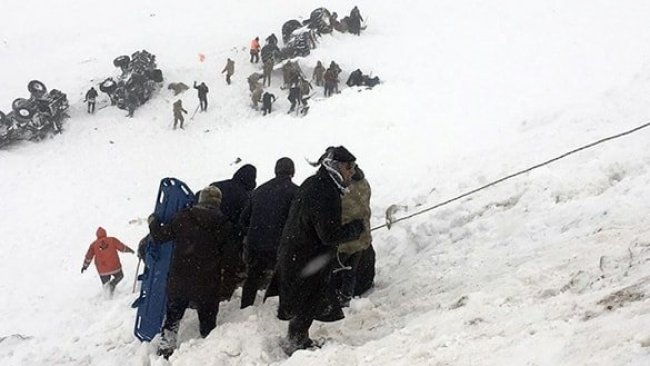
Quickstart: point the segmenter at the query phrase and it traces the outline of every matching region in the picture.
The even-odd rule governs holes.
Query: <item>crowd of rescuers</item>
[[[290,355],[297,350],[318,347],[318,343],[309,338],[309,329],[314,321],[333,322],[344,318],[343,308],[349,306],[351,299],[372,288],[375,272],[375,254],[370,233],[370,186],[354,155],[342,146],[328,148],[317,161],[310,164],[319,169],[299,186],[292,181],[295,173],[294,161],[284,156],[275,163],[275,177],[256,188],[257,169],[248,163],[236,171],[231,179],[214,182],[197,193],[198,199],[196,204],[175,214],[170,222],[164,225],[154,213],[148,217],[149,233],[155,244],[173,240],[175,244],[166,287],[167,306],[158,353],[167,359],[177,347],[177,333],[186,308],[191,307],[198,312],[200,335],[205,338],[215,327],[220,302],[231,300],[236,289],[242,285],[240,308],[244,309],[255,304],[259,290],[265,290],[264,299],[279,296],[277,318],[289,322],[287,335],[281,345],[284,352]],[[104,228],[98,228],[96,240],[91,244],[82,267],[83,273],[94,258],[101,281],[111,293],[123,276],[117,252],[134,252],[116,238],[106,236]],[[144,257],[146,237],[138,247],[138,256]]]

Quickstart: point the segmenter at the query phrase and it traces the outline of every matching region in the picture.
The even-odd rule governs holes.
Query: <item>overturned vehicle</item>
[[[12,104],[12,110],[7,115],[0,110],[0,146],[4,146],[14,141],[21,140],[41,140],[50,133],[61,133],[61,128],[62,120],[68,116],[66,112],[69,106],[66,94],[56,89],[48,91],[45,85],[41,82],[37,80],[33,80],[28,83],[27,88],[30,93],[29,99],[21,98],[15,99]]]
[[[114,59],[113,64],[121,69],[121,75],[116,78],[108,78],[101,82],[99,88],[110,97],[111,103],[121,109],[127,110],[131,113],[135,109],[149,100],[154,91],[160,87],[163,80],[162,71],[157,68],[154,55],[144,50],[134,52],[130,57],[126,55],[120,56]]]

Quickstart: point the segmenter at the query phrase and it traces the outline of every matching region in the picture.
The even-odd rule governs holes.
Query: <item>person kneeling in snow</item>
[[[198,203],[194,206],[178,212],[169,225],[162,225],[155,213],[149,216],[149,226],[152,237],[157,244],[173,240],[175,244],[167,284],[167,311],[158,354],[167,358],[174,352],[180,322],[190,302],[195,305],[198,313],[200,333],[205,338],[216,326],[216,319],[219,308],[219,294],[221,286],[221,253],[226,239],[231,235],[232,225],[220,209],[222,194],[217,187],[207,187],[200,192]]]
[[[114,237],[107,237],[106,230],[99,226],[96,233],[97,238],[90,246],[85,257],[84,263],[81,269],[81,274],[86,270],[94,258],[96,267],[101,281],[104,286],[109,289],[111,294],[114,292],[116,285],[124,278],[119,257],[117,251],[130,253],[134,253],[133,250]]]

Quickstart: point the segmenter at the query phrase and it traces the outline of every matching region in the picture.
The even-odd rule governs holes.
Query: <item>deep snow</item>
[[[156,344],[142,344],[133,337],[132,283],[137,262],[135,256],[121,256],[126,277],[112,300],[104,298],[93,268],[79,275],[83,256],[99,224],[133,248],[146,231],[143,219],[150,213],[160,178],[174,175],[197,190],[215,180],[228,178],[244,162],[258,166],[258,184],[271,178],[275,159],[288,155],[297,163],[296,183],[315,171],[303,159],[316,159],[327,145],[345,145],[357,156],[372,185],[373,225],[383,224],[384,210],[393,204],[407,207],[398,216],[442,201],[586,143],[649,121],[650,60],[650,5],[643,1],[402,1],[357,1],[369,27],[359,38],[345,33],[324,37],[311,56],[299,61],[309,75],[317,60],[336,60],[347,73],[357,68],[380,77],[385,83],[371,91],[347,89],[330,99],[314,101],[306,118],[287,116],[286,94],[278,89],[281,76],[276,71],[272,88],[280,100],[273,115],[264,118],[250,109],[246,77],[256,69],[248,63],[247,45],[254,36],[280,35],[280,26],[288,19],[304,17],[323,3],[311,0],[293,1],[175,2],[114,0],[110,2],[3,0],[0,34],[0,109],[7,111],[13,98],[26,96],[26,82],[35,78],[67,93],[72,105],[64,133],[42,142],[17,144],[1,151],[0,294],[0,365],[165,365],[155,354]],[[340,365],[650,365],[650,268],[649,209],[650,157],[646,143],[649,131],[642,131],[573,156],[434,211],[373,233],[379,263],[375,289],[366,297],[353,300],[345,321],[312,326],[312,336],[330,339],[321,350],[298,352],[288,359],[276,346],[287,325],[274,317],[277,299],[240,311],[237,298],[222,305],[216,330],[205,340],[199,338],[196,314],[190,310],[183,322],[180,348],[169,361],[175,365]],[[88,87],[116,73],[112,58],[144,48],[155,54],[167,82],[204,80],[211,89],[209,113],[199,114],[183,131],[170,129],[172,94],[164,88],[129,120],[123,111],[108,107],[89,117],[81,101]],[[220,73],[228,56],[237,61],[233,84],[228,87]],[[323,5],[344,15],[355,4],[338,0]],[[193,89],[181,95],[188,111],[198,105]]]

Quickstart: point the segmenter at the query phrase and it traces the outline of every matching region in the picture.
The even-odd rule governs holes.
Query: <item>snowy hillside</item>
[[[197,313],[189,310],[181,326],[179,350],[167,361],[155,355],[157,344],[140,343],[133,335],[132,287],[138,258],[122,254],[125,277],[112,299],[104,298],[94,268],[80,275],[83,257],[99,224],[133,248],[147,231],[144,219],[151,213],[160,178],[177,176],[197,191],[214,180],[227,179],[245,162],[258,167],[258,185],[272,177],[275,160],[285,155],[295,160],[297,184],[315,172],[303,159],[316,160],[328,145],[345,145],[356,155],[372,186],[373,226],[384,224],[384,212],[392,204],[404,206],[398,217],[430,206],[590,142],[650,121],[650,5],[645,1],[512,1],[357,1],[188,1],[116,0],[110,2],[3,0],[0,28],[0,110],[8,112],[13,99],[27,95],[26,83],[34,78],[67,93],[71,106],[62,134],[38,143],[24,142],[0,150],[0,295],[0,365],[635,365],[650,365],[650,155],[647,129],[587,150],[433,211],[372,233],[378,256],[376,286],[367,296],[353,300],[342,322],[312,325],[312,337],[329,339],[320,351],[299,351],[289,358],[277,346],[288,325],[275,317],[277,299],[239,311],[240,292],[220,309],[217,328],[205,339],[199,338]],[[282,74],[276,69],[271,89],[279,99],[272,114],[265,117],[251,109],[246,77],[259,68],[248,63],[249,40],[276,32],[287,19],[304,19],[319,5],[346,15],[355,4],[367,19],[368,29],[359,36],[336,33],[322,38],[310,56],[298,61],[309,76],[317,61],[340,63],[343,81],[356,68],[380,77],[383,83],[372,90],[347,89],[328,99],[316,98],[306,118],[288,116],[287,92],[279,90]],[[171,130],[173,94],[164,88],[128,120],[126,112],[109,106],[89,117],[82,101],[87,88],[116,73],[112,59],[143,48],[155,54],[167,82],[205,81],[210,88],[208,111],[187,122],[186,130]],[[237,62],[232,85],[227,86],[221,72],[228,56]],[[199,104],[194,89],[179,96],[190,113]],[[102,92],[98,106],[108,101]]]

